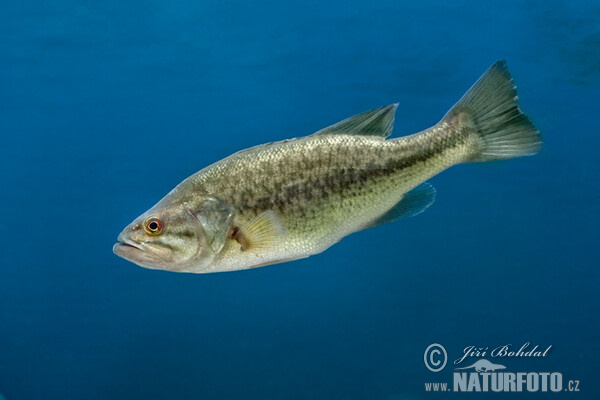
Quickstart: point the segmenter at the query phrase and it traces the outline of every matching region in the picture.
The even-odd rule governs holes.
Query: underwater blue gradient
[[[600,190],[598,183],[600,60],[600,5],[591,1],[295,1],[153,1],[87,2],[68,0],[23,1],[0,4],[0,238],[0,392],[7,399],[416,399],[461,398],[465,395],[424,393],[424,382],[451,381],[450,367],[436,375],[425,368],[422,353],[430,343],[441,342],[454,360],[467,345],[490,347],[528,342],[553,349],[545,359],[501,361],[513,371],[560,371],[566,379],[580,379],[582,393],[557,393],[556,398],[596,398],[599,354],[598,241]],[[420,216],[352,235],[322,254],[299,261],[247,271],[206,275],[177,274],[142,269],[113,255],[111,248],[122,228],[190,174],[238,150],[258,144],[308,134],[351,115],[399,101],[394,137],[432,126],[495,60],[505,58],[518,86],[522,107],[541,130],[545,143],[541,154],[523,159],[455,167],[430,180],[438,191],[437,202]],[[496,394],[472,394],[473,399],[503,397]],[[546,398],[540,393],[515,397]]]

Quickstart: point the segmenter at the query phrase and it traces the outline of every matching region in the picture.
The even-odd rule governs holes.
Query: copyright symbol
[[[430,371],[434,372],[438,372],[442,370],[445,366],[447,362],[447,354],[445,348],[441,344],[435,343],[427,347],[424,353],[424,361],[425,365]]]

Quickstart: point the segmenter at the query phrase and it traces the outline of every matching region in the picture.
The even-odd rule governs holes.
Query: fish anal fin
[[[426,210],[435,200],[436,189],[431,184],[427,183],[423,183],[405,194],[401,200],[383,215],[371,223],[368,227],[373,227],[389,223],[399,219],[411,217],[419,214]]]
[[[326,135],[339,134],[369,136],[376,136],[384,138],[388,137],[392,132],[394,123],[395,113],[398,104],[396,103],[353,116],[321,130],[313,135]]]
[[[262,213],[244,224],[242,227],[233,234],[233,238],[237,240],[241,245],[242,251],[273,248],[277,246],[287,234],[287,230],[280,221],[275,212],[271,210]]]

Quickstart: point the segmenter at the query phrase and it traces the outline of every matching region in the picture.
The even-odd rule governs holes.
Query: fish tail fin
[[[502,60],[495,63],[448,112],[442,121],[449,124],[468,137],[468,141],[471,145],[465,161],[474,162],[506,159],[535,154],[540,151],[542,141],[540,133],[526,115],[522,113],[518,106],[518,99],[516,87],[507,67],[506,62]]]

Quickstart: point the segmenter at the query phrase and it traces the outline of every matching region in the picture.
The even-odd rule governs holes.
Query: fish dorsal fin
[[[401,200],[383,215],[371,223],[368,227],[372,227],[389,223],[399,219],[415,216],[426,210],[435,200],[436,189],[431,184],[427,183],[423,183],[405,194]]]
[[[397,103],[353,116],[321,130],[313,135],[322,135],[343,134],[352,135],[375,136],[386,138],[392,133],[394,122],[395,112],[398,105]]]
[[[260,214],[243,225],[233,236],[241,245],[242,250],[266,249],[275,247],[287,235],[287,231],[284,225],[282,224],[274,211],[270,210]]]

